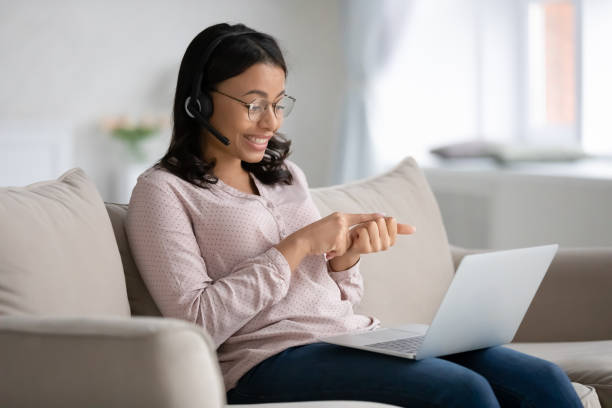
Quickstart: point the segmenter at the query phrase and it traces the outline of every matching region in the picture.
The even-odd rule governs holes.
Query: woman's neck
[[[242,168],[240,159],[237,159],[230,162],[222,160],[217,160],[214,167],[213,171],[215,176],[226,182],[233,180],[244,180],[249,177],[248,172]]]
[[[259,195],[259,193],[249,174],[241,165],[241,161],[238,159],[235,161],[217,161],[213,170],[215,176],[221,180],[226,184],[236,189],[245,193]]]
[[[214,175],[224,181],[240,179],[244,180],[249,174],[242,168],[240,159],[231,155],[226,151],[221,151],[219,150],[209,143],[205,143],[206,148],[202,150],[202,155],[205,161],[209,163],[213,161],[215,162],[214,170]]]
[[[217,151],[209,146],[208,151],[203,151],[203,156],[207,162],[216,161],[213,170],[214,175],[226,184],[232,187],[248,194],[254,194],[259,195],[257,188],[251,179],[249,173],[244,169],[242,167],[240,158],[229,155],[227,152]]]

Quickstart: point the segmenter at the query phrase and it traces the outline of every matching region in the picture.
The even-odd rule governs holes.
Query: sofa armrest
[[[2,316],[0,322],[0,407],[69,407],[86,406],[109,407],[116,406],[220,408],[226,404],[225,392],[214,346],[206,332],[198,326],[178,320],[147,317],[131,318],[107,317],[93,318]]]
[[[577,248],[573,249],[560,249],[554,259],[513,341],[521,342],[573,341],[612,340],[612,248]]]
[[[514,338],[514,342],[541,342],[607,340],[612,339],[612,266],[612,248],[586,248],[560,249],[553,260]],[[456,268],[465,255],[486,251],[450,246]]]

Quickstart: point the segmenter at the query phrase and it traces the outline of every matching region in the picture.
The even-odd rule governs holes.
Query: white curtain
[[[423,165],[429,158],[429,150],[436,146],[480,138],[485,133],[490,136],[512,125],[513,100],[509,97],[515,84],[512,74],[514,65],[510,54],[499,43],[506,38],[511,39],[511,30],[503,37],[496,27],[484,28],[481,16],[505,6],[511,8],[511,0],[412,0],[409,20],[402,31],[392,57],[381,73],[374,78],[371,98],[373,102],[369,116],[372,124],[372,138],[376,141],[374,155],[381,170],[392,166],[406,156],[412,156]],[[503,20],[502,12],[494,21]],[[483,31],[496,35],[484,36]],[[492,25],[494,20],[487,19]]]
[[[372,83],[388,62],[401,36],[401,31],[405,25],[412,0],[384,0],[380,1],[358,0],[345,0],[342,5],[342,15],[344,26],[344,38],[347,73],[347,91],[344,99],[341,134],[338,139],[335,151],[334,183],[341,183],[369,176],[377,171],[376,157],[372,137],[369,103]]]

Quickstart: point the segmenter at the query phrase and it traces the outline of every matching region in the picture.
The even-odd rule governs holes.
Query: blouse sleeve
[[[163,315],[189,321],[204,326],[218,347],[263,309],[281,300],[287,293],[291,276],[290,267],[282,254],[274,247],[255,257],[242,261],[224,278],[213,281],[207,272],[207,268],[194,234],[191,221],[179,198],[169,187],[140,179],[132,193],[126,223],[126,232],[135,261],[144,282]]]
[[[358,305],[362,298],[364,290],[364,285],[363,278],[359,270],[361,259],[356,264],[345,270],[341,271],[333,271],[330,267],[329,261],[326,262],[328,273],[338,286],[340,290],[342,300],[348,300],[353,306]]]
[[[360,260],[358,262],[347,270],[334,272],[330,267],[328,262],[326,262],[327,270],[332,279],[336,282],[340,290],[342,300],[349,300],[353,305],[357,305],[361,300],[363,294],[364,286],[363,278],[359,270]],[[302,186],[307,191],[310,203],[315,209],[321,219],[319,211],[311,197],[309,190],[308,183],[305,175],[299,166],[292,161],[286,160],[287,165]]]

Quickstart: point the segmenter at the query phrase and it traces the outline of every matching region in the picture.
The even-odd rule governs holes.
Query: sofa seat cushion
[[[102,200],[94,184],[81,169],[76,168],[68,171],[56,180],[39,182],[25,187],[0,187],[0,311],[0,315],[24,314],[58,316],[88,316],[103,315],[130,316],[122,265],[112,228]]]
[[[584,408],[603,408],[600,402],[596,391],[594,387],[590,386],[586,386],[580,383],[572,382],[575,391],[579,397],[581,401]]]
[[[386,251],[362,256],[360,269],[364,280],[365,291],[362,301],[354,310],[359,313],[376,316],[384,326],[412,323],[430,323],[454,275],[454,269],[447,237],[437,203],[424,175],[414,159],[409,157],[390,170],[378,176],[338,186],[311,189],[314,202],[323,216],[335,211],[359,213],[381,212],[396,218],[398,222],[410,224],[416,227],[416,234],[397,237],[395,246]]]
[[[506,346],[521,352],[554,362],[566,372],[572,381],[595,388],[603,407],[612,407],[612,340],[604,341],[568,342],[538,343],[513,343]]]
[[[395,405],[391,405],[372,402],[360,401],[328,401],[291,402],[289,403],[275,403],[253,404],[231,404],[225,406],[228,408],[376,408],[395,407]],[[596,391],[591,387],[576,383],[572,384],[581,401],[584,408],[601,408]]]
[[[225,406],[228,408],[392,408],[397,406],[375,402],[359,401],[337,400],[332,401],[328,399],[324,401],[307,401],[301,402],[279,403],[244,404],[229,404]]]

